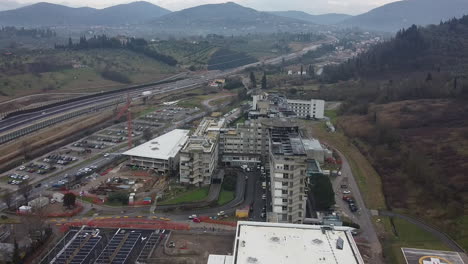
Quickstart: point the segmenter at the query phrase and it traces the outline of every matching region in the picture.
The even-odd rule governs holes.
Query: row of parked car
[[[61,165],[67,165],[77,160],[79,160],[75,157],[64,156],[60,155],[54,154],[52,155],[50,155],[43,159],[43,162],[48,163],[55,163]]]
[[[358,206],[357,208],[356,202],[352,196],[348,195],[344,195],[343,198],[343,200],[347,202],[350,210],[351,212],[355,212],[358,211]]]
[[[14,185],[18,185],[22,183],[24,181],[29,179],[30,177],[28,175],[12,174],[9,177],[8,184]]]

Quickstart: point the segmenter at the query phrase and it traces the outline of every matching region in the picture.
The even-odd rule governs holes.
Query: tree
[[[63,198],[63,206],[64,206],[70,209],[71,208],[75,207],[76,203],[76,195],[72,193],[66,193]]]
[[[28,181],[23,181],[20,186],[18,190],[18,194],[19,193],[23,196],[27,203],[30,200],[28,200],[32,190],[32,186],[30,185]]]
[[[11,209],[11,205],[13,201],[13,193],[11,192],[6,192],[2,197],[1,196],[2,200],[7,206],[9,210]]]
[[[332,185],[330,180],[327,176],[323,175],[319,175],[321,176],[316,176],[314,186],[313,184],[312,192],[314,196],[316,210],[328,210],[329,208],[335,204],[335,196]]]
[[[309,76],[312,78],[316,77],[315,76],[315,70],[313,65],[311,63],[309,66],[308,73],[309,71]]]
[[[149,141],[153,138],[153,133],[152,135],[151,129],[148,128],[143,131],[143,135],[142,136],[144,140]]]
[[[113,193],[109,195],[108,200],[111,203],[119,203],[123,205],[128,205],[129,201],[129,197],[128,193],[122,192],[116,192],[118,193]]]
[[[261,88],[263,89],[267,89],[267,79],[265,71],[261,81]]]
[[[250,72],[250,80],[253,88],[256,88],[257,86],[255,74],[252,72]]]
[[[72,48],[73,46],[73,42],[71,37],[69,37],[68,44],[68,48]]]
[[[23,263],[22,259],[21,259],[19,247],[17,242],[15,238],[14,243],[14,249],[12,259],[12,263],[15,264],[19,264]]]

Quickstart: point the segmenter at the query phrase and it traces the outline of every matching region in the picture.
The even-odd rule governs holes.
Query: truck
[[[150,91],[144,91],[143,93],[142,91],[142,96],[149,96],[153,93]]]

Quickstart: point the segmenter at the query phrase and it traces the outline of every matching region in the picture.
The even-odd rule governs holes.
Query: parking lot
[[[5,173],[0,176],[0,188],[12,190],[17,190],[19,185],[26,183],[39,186],[38,182],[42,181],[46,178],[68,169],[83,161],[99,155],[107,157],[117,148],[125,143],[128,138],[128,131],[127,122],[117,124],[97,132],[87,137],[63,147],[31,161],[25,163]],[[142,136],[145,130],[149,130],[152,135],[156,136],[160,131],[176,122],[183,120],[200,110],[196,108],[185,108],[174,106],[162,106],[156,110],[133,120],[133,127],[132,136],[137,139]],[[65,186],[78,176],[80,178],[92,175],[95,169],[84,167],[76,172],[76,175],[64,175],[53,185],[60,186]]]

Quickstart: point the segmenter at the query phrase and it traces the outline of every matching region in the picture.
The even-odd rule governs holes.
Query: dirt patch
[[[157,249],[152,257],[153,261],[147,262],[150,263],[182,264],[206,264],[208,260],[209,255],[212,254],[225,255],[232,254],[233,246],[235,236],[234,233],[230,234],[219,234],[189,233],[173,232],[167,242],[167,246],[171,242],[175,243],[175,248],[164,248],[163,244]]]

